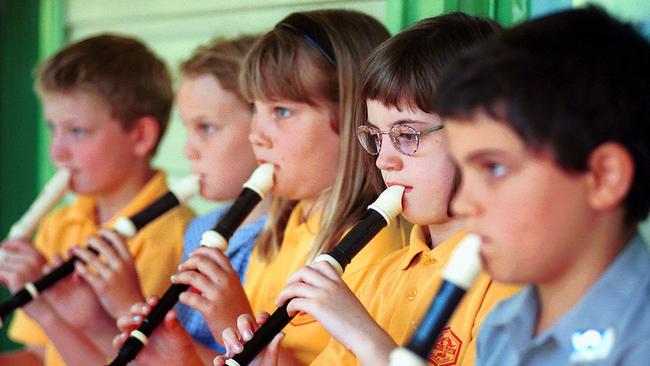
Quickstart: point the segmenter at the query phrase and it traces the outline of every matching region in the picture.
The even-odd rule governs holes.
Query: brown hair
[[[340,158],[338,172],[327,203],[320,220],[320,229],[314,240],[310,256],[314,257],[332,247],[347,228],[353,225],[376,195],[366,178],[361,161],[361,153],[353,126],[353,109],[362,61],[374,48],[389,36],[384,26],[372,17],[355,11],[345,10],[320,10],[291,14],[270,31],[261,37],[245,59],[240,76],[240,88],[244,97],[250,101],[259,100],[287,99],[314,105],[319,100],[327,100],[338,107],[337,121],[333,121],[333,127],[340,135]],[[276,198],[270,210],[267,226],[258,239],[261,258],[269,260],[279,251],[288,217],[297,202]],[[308,25],[311,29],[306,30],[301,26],[297,30],[286,26],[286,22],[294,20],[299,17],[302,25]],[[325,40],[328,44],[319,44]]]
[[[155,118],[160,127],[159,141],[167,127],[173,99],[171,78],[165,64],[141,42],[135,39],[116,35],[105,34],[86,39],[69,45],[48,59],[37,67],[36,91],[40,94],[47,92],[66,92],[80,91],[93,93],[102,97],[110,106],[112,116],[120,121],[122,127],[126,130],[130,129],[136,120],[144,116],[151,116]]]
[[[360,90],[355,111],[357,125],[367,123],[367,100],[377,100],[388,107],[419,109],[427,113],[435,113],[435,103],[437,95],[437,85],[445,66],[459,53],[498,32],[501,28],[497,23],[491,20],[472,16],[459,12],[423,19],[378,46],[368,58],[361,77]],[[374,187],[380,190],[385,188],[381,174],[375,165],[376,156],[364,154],[363,162]]]
[[[242,62],[246,54],[251,48],[257,38],[256,36],[245,35],[232,39],[217,38],[206,44],[198,47],[193,53],[190,58],[181,64],[181,70],[184,76],[193,77],[209,74],[219,81],[222,87],[228,91],[233,93],[242,99],[244,99],[239,89],[238,80],[240,70]]]

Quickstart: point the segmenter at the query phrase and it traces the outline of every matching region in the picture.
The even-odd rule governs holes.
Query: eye
[[[73,136],[78,137],[82,137],[88,135],[89,131],[87,129],[79,127],[71,127],[70,126],[69,131]]]
[[[417,137],[417,135],[416,133],[408,132],[402,132],[399,134],[399,138],[403,140],[410,141],[408,142],[415,141]]]
[[[204,134],[211,134],[217,131],[218,129],[219,128],[215,125],[211,123],[199,123],[197,127],[198,131]]]
[[[417,131],[410,127],[405,125],[397,125],[390,129],[391,135],[398,138],[403,141],[408,142],[415,141],[417,137]]]
[[[504,164],[496,162],[487,162],[485,163],[486,169],[487,169],[490,176],[496,178],[501,178],[507,175],[508,173],[508,169]]]
[[[274,108],[274,112],[277,117],[281,119],[288,118],[292,116],[292,111],[284,107],[279,106]]]

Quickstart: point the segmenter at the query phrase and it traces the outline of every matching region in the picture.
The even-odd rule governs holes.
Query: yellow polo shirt
[[[255,315],[263,310],[272,313],[277,309],[275,302],[279,293],[285,286],[288,277],[299,269],[307,264],[307,260],[319,223],[319,217],[315,216],[308,218],[305,222],[301,222],[302,210],[300,203],[292,212],[287,224],[283,241],[279,253],[270,263],[266,263],[259,259],[257,246],[253,251],[245,279],[245,289]],[[346,268],[342,278],[352,290],[358,289],[366,279],[370,269],[390,253],[404,247],[405,240],[403,232],[397,224],[393,224],[384,229],[363,249],[358,254]],[[308,364],[319,354],[326,345],[330,338],[329,334],[314,318],[307,314],[299,314],[284,330],[286,335],[281,345],[292,352],[294,356],[303,364]]]
[[[181,258],[183,245],[183,234],[185,227],[192,219],[193,213],[186,205],[180,205],[140,230],[135,237],[128,241],[128,247],[134,258],[144,296],[155,294],[159,296],[169,287],[169,278],[176,270]],[[79,196],[71,205],[64,207],[49,215],[42,222],[35,240],[35,247],[49,260],[56,254],[64,254],[76,244],[82,244],[87,236],[95,234],[100,227],[95,221],[95,198],[87,196]],[[9,329],[9,336],[20,343],[45,346],[45,357],[44,364],[48,366],[59,366],[65,364],[43,330],[22,311],[17,311]],[[138,212],[168,191],[165,174],[158,171],[127,206],[103,226],[110,227],[119,216],[130,216]]]
[[[380,326],[387,331],[397,344],[402,345],[407,342],[429,307],[442,282],[441,274],[455,248],[464,235],[461,231],[431,250],[426,243],[424,232],[428,228],[420,226],[414,226],[410,236],[410,245],[388,257],[376,267],[358,293],[360,300]],[[433,366],[473,365],[475,358],[475,342],[481,322],[497,302],[514,294],[520,288],[493,283],[485,273],[481,273],[460,304],[435,346],[429,361]],[[333,338],[324,350],[311,365],[360,365],[356,357]]]

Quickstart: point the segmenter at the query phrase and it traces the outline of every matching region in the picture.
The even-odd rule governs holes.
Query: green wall
[[[33,78],[32,69],[38,58],[38,38],[39,0],[5,0],[0,2],[0,77],[0,235],[4,236],[13,222],[26,208],[34,197],[37,190],[38,134],[38,103],[32,91]],[[5,338],[3,329],[0,339],[0,350],[15,348],[15,344],[11,343]],[[2,289],[2,298],[8,294]]]
[[[489,17],[497,21],[503,25],[508,26],[525,20],[529,17],[530,11],[530,0],[387,0],[387,15],[386,24],[393,35],[402,29],[420,19],[444,13],[456,11],[460,11],[477,16]]]

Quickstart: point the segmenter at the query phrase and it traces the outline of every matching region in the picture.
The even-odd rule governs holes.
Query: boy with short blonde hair
[[[114,35],[100,35],[69,45],[46,61],[38,68],[36,89],[43,102],[46,120],[51,133],[50,155],[56,167],[71,170],[71,190],[78,195],[76,201],[44,218],[32,247],[29,239],[3,243],[3,249],[7,254],[0,266],[0,281],[14,291],[41,276],[41,266],[47,261],[60,262],[60,257],[103,227],[110,227],[116,218],[136,213],[168,191],[165,174],[152,168],[150,161],[167,126],[173,97],[170,76],[163,62],[138,40]],[[169,276],[174,273],[182,252],[182,236],[185,225],[192,217],[191,210],[181,205],[144,228],[124,247],[107,230],[87,243],[101,253],[103,267],[92,274],[92,281],[86,282],[74,276],[62,281],[24,309],[29,318],[22,312],[18,312],[9,332],[11,338],[24,343],[48,365],[63,364],[53,345],[63,354],[74,352],[75,345],[65,341],[60,342],[62,329],[83,333],[101,349],[112,354],[111,339],[117,333],[113,319],[128,311],[129,305],[150,294],[160,294],[167,288]],[[125,274],[135,273],[140,282],[127,281]],[[131,265],[131,254],[136,262]]]

